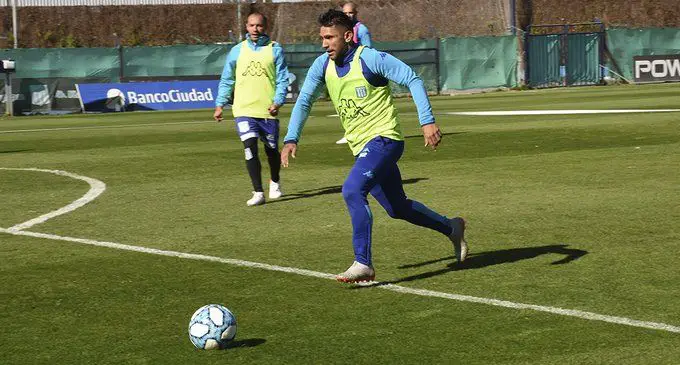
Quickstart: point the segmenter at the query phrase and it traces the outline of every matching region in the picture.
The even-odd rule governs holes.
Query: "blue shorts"
[[[403,188],[402,177],[397,163],[404,151],[404,141],[398,141],[379,136],[369,141],[359,154],[355,158],[355,162],[343,186],[343,190],[355,190],[361,192],[364,197],[369,193],[390,213],[393,209],[405,203],[407,198]]]
[[[278,149],[279,129],[279,120],[274,118],[262,118],[240,117],[235,117],[235,123],[236,129],[241,141],[244,141],[251,138],[258,138],[268,145],[271,148]]]

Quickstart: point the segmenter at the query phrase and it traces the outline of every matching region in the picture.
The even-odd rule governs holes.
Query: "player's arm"
[[[216,99],[216,105],[214,113],[214,119],[218,122],[222,120],[222,113],[224,105],[228,104],[230,98],[234,89],[236,61],[237,61],[240,51],[241,44],[238,44],[231,49],[227,56],[220,80],[218,84],[218,93]]]
[[[372,47],[372,40],[370,32],[368,29],[364,24],[360,24],[357,30],[357,37],[359,41],[360,45],[373,48]]]
[[[308,118],[313,103],[318,97],[325,83],[324,76],[324,65],[329,56],[325,54],[318,57],[311,66],[306,76],[297,100],[293,108],[288,127],[287,132],[284,138],[284,146],[281,152],[281,161],[283,167],[288,167],[288,162],[289,156],[296,157],[297,144],[300,138],[302,130]]]
[[[275,95],[269,110],[270,115],[276,116],[280,107],[285,103],[285,98],[289,82],[287,64],[284,56],[283,49],[278,43],[274,43],[273,48],[276,73],[276,78]]]
[[[421,126],[425,140],[425,145],[434,148],[438,145],[441,140],[441,132],[436,124],[431,105],[422,79],[404,62],[389,54],[371,49],[367,49],[360,55],[371,71],[409,89],[417,108],[419,122]]]

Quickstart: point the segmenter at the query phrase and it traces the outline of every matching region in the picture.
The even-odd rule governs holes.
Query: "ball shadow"
[[[229,342],[222,348],[225,349],[239,348],[248,347],[253,347],[258,346],[266,342],[266,340],[261,338],[250,338],[252,339],[234,340]]]

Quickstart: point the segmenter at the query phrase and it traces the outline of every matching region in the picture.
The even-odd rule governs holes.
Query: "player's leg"
[[[358,158],[342,186],[342,194],[350,215],[352,226],[352,242],[356,261],[367,266],[372,266],[371,249],[371,237],[373,218],[371,210],[368,203],[367,196],[369,192],[376,183],[372,177],[372,167],[368,158]]]
[[[403,142],[393,141],[383,137],[377,137],[369,142],[358,155],[352,168],[342,187],[342,193],[350,215],[353,232],[352,242],[355,256],[355,263],[344,273],[337,275],[338,281],[351,282],[373,280],[375,274],[372,264],[372,257],[371,253],[373,217],[367,199],[368,194],[378,182],[381,175],[386,166],[396,163],[403,150]]]
[[[248,172],[253,186],[253,197],[247,201],[247,206],[259,205],[265,203],[264,193],[261,176],[261,165],[258,154],[258,138],[257,127],[255,119],[246,117],[236,117],[236,127],[240,138],[243,143],[245,156],[246,166]]]
[[[263,119],[258,122],[259,126],[260,138],[264,144],[265,152],[267,156],[270,169],[270,174],[271,180],[269,186],[269,198],[274,199],[281,197],[282,195],[280,184],[280,168],[281,170],[280,153],[278,148],[279,130],[279,119]]]
[[[413,224],[432,229],[448,236],[452,231],[448,218],[432,210],[420,202],[408,199],[403,189],[403,185],[400,171],[396,163],[387,168],[379,183],[369,192],[381,205],[392,218],[405,220]]]
[[[387,168],[379,183],[370,191],[371,195],[381,204],[388,214],[392,218],[405,220],[413,224],[432,229],[446,235],[451,241],[453,245],[455,256],[460,263],[467,257],[467,244],[464,238],[465,222],[461,217],[457,217],[450,219],[438,213],[421,203],[407,198],[404,191],[400,171],[396,163]]]

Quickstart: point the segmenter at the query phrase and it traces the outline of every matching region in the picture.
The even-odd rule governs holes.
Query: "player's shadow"
[[[293,200],[313,197],[322,195],[335,194],[340,194],[342,191],[342,185],[335,186],[325,187],[307,190],[296,193],[288,194],[288,193],[281,198],[274,200],[268,200],[267,203],[268,204],[279,202],[283,202]],[[413,178],[409,179],[404,179],[402,182],[404,185],[416,183],[420,181],[426,180],[429,178]]]
[[[32,149],[23,149],[19,150],[0,150],[0,154],[17,153],[25,152],[30,151],[32,151]]]
[[[266,342],[266,340],[265,339],[257,338],[253,338],[249,339],[239,340],[234,340],[227,343],[224,347],[224,349],[238,348],[249,347],[254,347],[262,344]]]
[[[399,266],[400,269],[414,268],[421,267],[446,261],[452,261],[444,268],[382,282],[367,285],[355,286],[352,288],[357,288],[395,284],[420,280],[429,278],[455,271],[485,268],[489,266],[504,264],[513,263],[523,260],[535,258],[542,255],[553,254],[564,256],[550,265],[560,265],[569,263],[580,258],[588,253],[588,251],[571,248],[564,244],[559,245],[551,245],[532,247],[517,248],[477,253],[471,253],[463,263],[457,263],[454,256],[449,256],[433,260]]]

